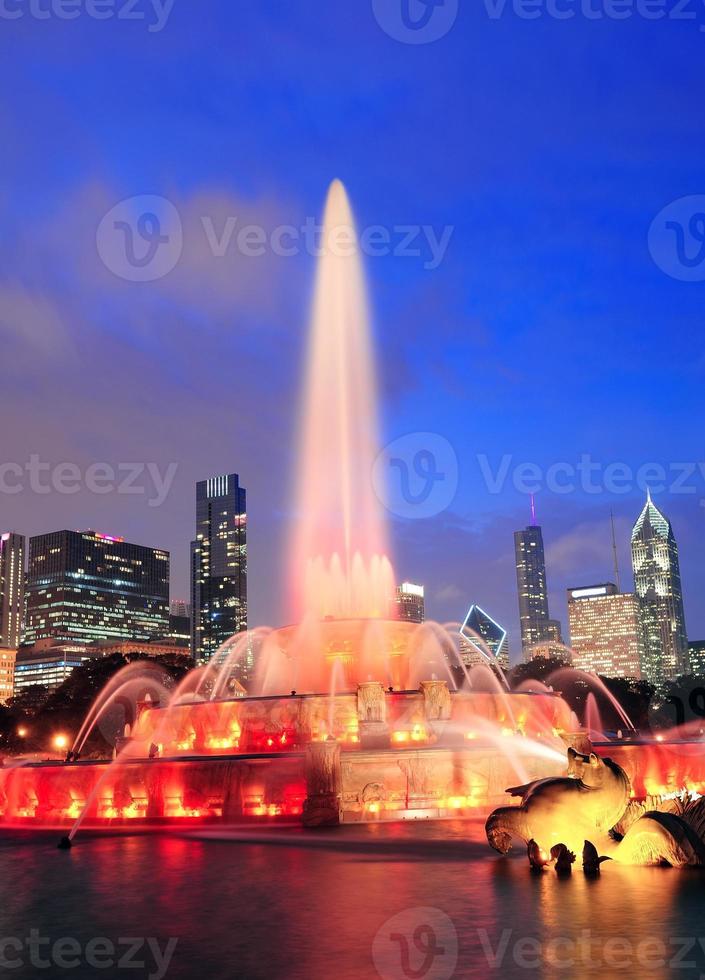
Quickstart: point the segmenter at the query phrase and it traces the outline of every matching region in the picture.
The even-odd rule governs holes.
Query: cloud
[[[433,598],[435,602],[443,603],[448,602],[454,602],[464,596],[462,591],[456,584],[450,583],[433,590]]]
[[[606,570],[612,568],[612,555],[609,523],[603,520],[596,522],[588,522],[580,523],[546,545],[546,565],[554,571],[562,574],[588,570],[596,565],[604,565]]]
[[[19,357],[27,364],[38,356],[55,359],[67,353],[71,346],[71,340],[63,316],[53,299],[40,292],[33,292],[16,282],[0,282],[0,337],[7,353],[9,349],[13,358]]]

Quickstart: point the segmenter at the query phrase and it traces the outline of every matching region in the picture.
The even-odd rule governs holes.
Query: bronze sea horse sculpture
[[[630,783],[624,770],[610,759],[579,753],[570,747],[567,754],[569,775],[543,779],[506,791],[512,796],[521,798],[520,805],[499,807],[487,818],[486,827],[487,840],[498,853],[506,854],[516,840],[527,844],[532,839],[543,852],[549,853],[554,845],[563,843],[570,852],[581,853],[587,840],[603,855],[625,864],[668,864],[674,866],[705,866],[705,796],[677,807],[669,800],[652,802],[654,809],[647,812],[637,812],[622,836],[612,830],[618,825],[624,830],[625,816],[634,806],[630,801]]]

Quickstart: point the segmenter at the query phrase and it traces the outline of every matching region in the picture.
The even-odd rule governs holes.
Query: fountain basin
[[[553,775],[567,744],[582,744],[583,735],[568,731],[572,713],[558,695],[451,692],[443,681],[423,682],[419,691],[388,692],[377,682],[365,682],[352,694],[248,698],[144,708],[123,755],[114,762],[41,763],[0,770],[0,823],[65,827],[76,820],[95,791],[84,820],[87,826],[296,819],[310,825],[483,814],[504,800],[504,789],[521,781]],[[157,745],[158,758],[148,757]]]

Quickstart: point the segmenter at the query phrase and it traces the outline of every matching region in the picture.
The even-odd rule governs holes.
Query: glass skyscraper
[[[25,537],[15,533],[2,533],[0,537],[0,648],[17,649],[21,642],[24,608],[24,569]]]
[[[488,652],[495,658],[503,669],[509,669],[509,659],[507,635],[507,631],[494,620],[482,609],[474,603],[470,608],[460,629],[461,639],[461,655],[464,663],[469,666],[479,663],[486,663]]]
[[[678,548],[670,522],[654,504],[649,493],[644,507],[632,531],[631,546],[635,591],[638,599],[643,640],[642,675],[655,685],[686,672],[688,668],[688,649],[680,574]]]
[[[523,530],[515,532],[514,539],[522,649],[525,656],[530,655],[532,646],[545,641],[561,642],[560,627],[556,620],[551,620],[549,614],[544,547],[541,527],[537,525],[530,525]]]
[[[240,486],[237,473],[198,482],[196,489],[196,538],[191,545],[192,625],[191,647],[194,659],[201,663],[210,660],[222,644],[233,635],[247,629],[247,535],[246,490]],[[252,669],[252,652],[244,657],[235,673],[240,681],[247,681]]]
[[[26,602],[25,644],[33,644],[40,640],[49,639],[87,643],[98,640],[118,638],[145,640],[165,635],[168,629],[170,562],[168,552],[128,543],[121,539],[89,531],[81,532],[63,530],[30,538]]]

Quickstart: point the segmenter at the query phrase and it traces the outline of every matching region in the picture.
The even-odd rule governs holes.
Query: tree
[[[8,717],[0,716],[0,744],[5,751],[17,754],[26,751],[46,751],[52,749],[52,739],[58,733],[65,733],[71,738],[76,735],[95,700],[114,675],[130,662],[144,661],[146,667],[152,668],[166,687],[174,687],[194,665],[189,657],[173,655],[152,658],[146,654],[128,655],[116,654],[105,657],[92,657],[76,667],[61,685],[50,694],[44,689],[29,688],[10,701]],[[112,752],[112,746],[98,726],[93,732],[86,748],[88,754],[104,756]],[[25,727],[29,734],[23,738],[17,735],[17,727]],[[119,718],[115,723],[116,731],[120,726]]]

